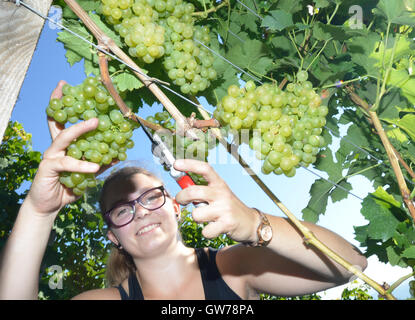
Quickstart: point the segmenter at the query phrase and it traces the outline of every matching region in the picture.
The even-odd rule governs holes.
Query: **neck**
[[[186,272],[183,270],[188,270],[192,265],[197,266],[197,260],[194,254],[194,249],[186,247],[181,241],[174,241],[162,254],[151,256],[153,257],[134,259],[135,264],[137,268],[137,276],[143,289],[148,286],[153,287],[164,288],[169,287],[173,288],[175,284],[179,285],[185,278]]]

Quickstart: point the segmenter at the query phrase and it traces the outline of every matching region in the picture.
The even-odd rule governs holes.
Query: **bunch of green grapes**
[[[102,0],[102,5],[101,10],[109,23],[114,25],[114,28],[120,35],[129,48],[129,52],[130,56],[138,58],[148,64],[153,62],[164,55],[164,44],[165,40],[164,35],[165,29],[156,23],[158,19],[158,13],[144,0],[140,1],[124,0],[119,1],[109,0]]]
[[[189,25],[174,16],[169,16],[165,22],[166,36],[167,40],[165,44],[166,54],[163,63],[169,77],[175,84],[179,86],[182,93],[186,94],[190,93],[194,95],[210,86],[211,82],[216,79],[217,75],[216,71],[213,67],[214,60],[210,51],[205,47],[192,39],[195,39],[207,46],[210,42],[209,27],[205,27]]]
[[[185,94],[191,93],[195,94],[209,87],[212,80],[216,80],[217,74],[213,66],[213,57],[211,53],[206,47],[210,42],[209,27],[195,26],[192,14],[195,10],[193,3],[187,3],[182,0],[102,0],[101,12],[106,19],[123,38],[128,47],[130,56],[135,57],[146,63],[151,63],[164,56],[163,64],[168,76],[181,90]]]
[[[67,149],[67,155],[76,159],[87,160],[102,165],[108,165],[114,160],[118,160],[122,161],[127,158],[126,151],[135,145],[132,139],[133,129],[138,126],[130,119],[125,119],[112,98],[104,86],[94,77],[87,77],[82,84],[75,86],[65,84],[62,89],[63,95],[61,99],[51,99],[46,110],[47,115],[62,124],[70,123],[74,124],[81,120],[88,120],[95,117],[99,119],[99,123],[96,129],[81,136],[72,142]],[[93,187],[97,184],[94,175],[74,172],[72,173],[61,173],[60,180],[66,187],[71,188],[76,195],[81,195],[87,187]]]
[[[157,112],[154,116],[150,116],[145,119],[148,121],[157,124],[166,129],[157,131],[158,134],[173,154],[176,159],[195,159],[207,162],[209,150],[213,148],[217,145],[217,141],[215,137],[208,132],[198,131],[196,133],[198,140],[193,140],[187,137],[180,136],[172,132],[175,130],[175,122],[167,111]],[[196,184],[208,184],[202,176],[195,174],[190,174]]]
[[[295,83],[288,83],[284,91],[276,85],[267,83],[257,87],[252,81],[248,81],[243,89],[233,84],[228,89],[228,93],[220,102],[214,112],[214,117],[225,126],[240,132],[244,129],[249,130],[249,145],[256,153],[257,158],[264,161],[262,165],[262,172],[266,174],[273,172],[278,175],[283,173],[289,177],[294,176],[298,167],[307,166],[316,161],[316,155],[325,144],[324,138],[321,136],[328,112],[327,106],[322,105],[322,99],[313,87],[311,82],[307,81],[308,75],[306,71],[298,71]]]

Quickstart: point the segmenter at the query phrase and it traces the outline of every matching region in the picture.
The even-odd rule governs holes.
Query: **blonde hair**
[[[131,273],[136,273],[136,267],[130,254],[123,249],[118,247],[112,247],[107,261],[106,276],[106,282],[108,287],[117,286],[127,279]],[[137,167],[125,167],[110,174],[105,181],[100,195],[99,204],[101,210],[101,214],[103,214],[109,209],[105,207],[105,197],[111,185],[114,181],[123,180],[135,174],[143,174],[158,180],[160,180],[156,175],[141,167]]]

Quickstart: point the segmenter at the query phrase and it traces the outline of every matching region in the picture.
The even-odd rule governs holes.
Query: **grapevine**
[[[92,118],[98,118],[99,121],[98,128],[81,136],[70,144],[67,149],[67,155],[77,159],[87,160],[102,165],[109,165],[115,160],[123,161],[127,159],[126,151],[134,146],[134,141],[131,139],[133,134],[132,132],[136,125],[133,121],[124,118],[114,100],[109,94],[105,87],[101,85],[98,79],[93,77],[87,77],[82,84],[74,86],[65,83],[62,89],[63,96],[59,99],[55,98],[50,100],[49,104],[46,110],[47,115],[63,125],[67,123],[72,124],[76,123],[81,120],[88,120]],[[60,175],[60,182],[69,188],[71,188],[76,195],[82,195],[85,191],[87,187],[91,188],[96,186],[95,175],[74,172],[70,173],[65,172]]]

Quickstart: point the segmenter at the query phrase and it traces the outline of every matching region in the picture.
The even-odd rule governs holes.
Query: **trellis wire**
[[[16,5],[21,5],[25,7],[42,18],[49,21],[89,44],[98,50],[109,56],[130,68],[132,70],[144,76],[150,81],[158,82],[159,85],[173,93],[179,97],[190,103],[198,108],[202,108],[202,109],[212,115],[212,113],[204,108],[200,105],[195,103],[189,99],[172,89],[165,85],[161,83],[156,79],[152,78],[133,67],[101,47],[95,44],[54,20],[44,15],[28,5],[25,2],[16,0]],[[261,84],[263,84],[259,79],[251,75],[250,74],[234,64],[230,61],[201,42],[196,39],[193,40],[200,44],[219,57],[237,69]],[[362,201],[362,198],[354,194],[345,188],[330,180],[320,175],[312,170],[305,167],[301,166],[311,173],[335,186],[345,191],[351,195]],[[367,151],[349,142],[358,148],[364,151],[370,155]],[[377,158],[371,155],[371,157],[377,159]],[[243,4],[237,0],[240,4],[244,5]],[[259,18],[263,19],[262,17],[258,16]]]
[[[263,20],[263,18],[250,8],[243,3],[238,0],[236,0],[237,2],[243,6],[249,11],[257,17],[262,20]]]

